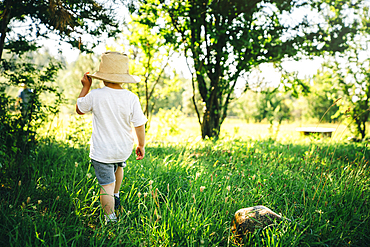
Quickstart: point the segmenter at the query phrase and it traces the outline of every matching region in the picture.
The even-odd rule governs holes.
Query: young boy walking
[[[126,55],[115,52],[107,52],[102,54],[99,70],[92,75],[85,73],[81,81],[83,86],[76,105],[76,112],[81,115],[91,111],[93,114],[93,128],[90,146],[90,158],[95,171],[98,182],[101,186],[100,197],[101,204],[104,209],[106,222],[117,220],[114,210],[120,208],[119,191],[123,177],[123,169],[126,165],[125,161],[130,157],[134,143],[134,137],[132,132],[131,124],[134,126],[138,144],[135,152],[137,156],[137,161],[143,159],[145,154],[145,123],[148,121],[142,111],[138,97],[133,93],[121,87],[122,83],[138,83],[129,73],[129,61]],[[92,81],[92,77],[103,81],[105,87],[93,90],[89,93]]]

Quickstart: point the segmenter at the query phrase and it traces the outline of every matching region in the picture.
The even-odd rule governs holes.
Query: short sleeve
[[[138,97],[135,95],[132,106],[131,113],[131,121],[134,127],[138,127],[144,125],[147,121],[147,119],[144,114],[141,107]]]
[[[78,98],[77,100],[77,104],[78,108],[82,113],[86,113],[92,110],[92,108],[93,98],[91,92],[84,97]]]

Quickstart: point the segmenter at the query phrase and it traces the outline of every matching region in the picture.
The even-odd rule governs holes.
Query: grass
[[[370,240],[370,206],[369,149],[366,143],[348,143],[326,138],[300,138],[299,136],[283,135],[275,140],[264,136],[244,137],[237,136],[243,131],[248,132],[247,127],[235,132],[226,134],[219,141],[199,140],[196,133],[185,138],[183,133],[176,136],[165,136],[168,141],[159,142],[158,136],[149,134],[145,160],[135,161],[133,154],[128,161],[121,190],[122,208],[118,211],[119,221],[116,227],[105,227],[98,197],[99,188],[92,168],[89,163],[87,142],[89,133],[85,123],[78,119],[71,121],[74,128],[61,127],[60,123],[53,123],[63,131],[45,134],[34,156],[29,160],[33,179],[27,184],[17,181],[12,184],[2,184],[0,202],[0,246],[238,246],[367,246]],[[239,209],[255,205],[263,205],[292,220],[259,230],[244,239],[242,243],[237,242],[230,229],[234,213]],[[228,130],[236,130],[232,119]],[[188,129],[192,130],[192,124],[187,124]],[[174,142],[175,137],[182,142]]]

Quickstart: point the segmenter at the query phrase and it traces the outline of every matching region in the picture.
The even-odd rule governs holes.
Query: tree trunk
[[[361,136],[361,138],[363,141],[366,136],[366,124],[368,120],[369,116],[369,114],[368,110],[364,110],[364,111],[359,118],[361,118],[358,121],[357,126],[358,124],[358,130]]]
[[[9,2],[7,2],[7,6],[4,11],[2,15],[0,35],[0,60],[1,60],[4,47],[5,43],[5,39],[8,28],[8,25],[10,21],[11,11],[11,10]]]
[[[220,115],[221,111],[219,103],[219,99],[216,97],[211,97],[210,101],[207,105],[206,103],[206,108],[203,115],[203,119],[201,127],[202,137],[204,140],[206,137],[218,139],[220,132],[221,123],[220,120]]]

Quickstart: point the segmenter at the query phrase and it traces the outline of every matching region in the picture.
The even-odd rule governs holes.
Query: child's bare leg
[[[102,187],[100,191],[100,198],[101,204],[103,208],[106,215],[109,215],[114,213],[114,200],[113,195],[115,186],[115,182],[112,183],[107,185],[102,185]]]
[[[120,187],[122,183],[123,177],[123,167],[118,167],[115,173],[116,179],[116,181],[114,191],[115,194],[119,193]]]

